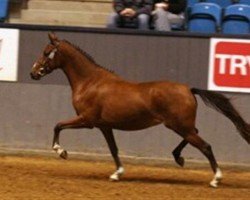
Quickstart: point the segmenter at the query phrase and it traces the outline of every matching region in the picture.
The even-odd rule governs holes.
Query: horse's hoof
[[[124,172],[124,168],[123,167],[119,167],[117,171],[116,171],[109,177],[110,181],[119,181],[121,176],[122,176]]]
[[[210,186],[213,188],[218,188],[218,182],[214,180],[210,182]]]
[[[219,183],[220,183],[223,177],[222,174],[221,170],[218,168],[217,167],[214,179],[210,182],[210,186],[214,188],[217,188]]]
[[[179,158],[175,159],[176,163],[182,167],[184,167],[185,161],[186,160],[182,157],[177,157]]]
[[[109,178],[110,181],[115,182],[119,181],[120,179],[118,174],[112,174]]]
[[[63,159],[65,159],[65,161],[68,157],[68,154],[66,150],[63,150],[60,154],[59,156]]]

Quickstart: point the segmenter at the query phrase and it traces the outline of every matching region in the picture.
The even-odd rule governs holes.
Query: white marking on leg
[[[222,173],[220,169],[218,168],[217,167],[216,172],[214,178],[210,183],[210,186],[216,188],[218,187],[218,185],[222,179]]]
[[[55,143],[53,147],[53,150],[57,151],[57,150],[61,148],[59,144]]]
[[[119,167],[118,170],[117,170],[110,176],[110,180],[113,181],[119,181],[120,179],[120,178],[124,172],[124,168],[123,167]]]
[[[62,155],[60,154],[64,151],[63,147],[62,149],[60,145],[56,143],[53,147],[53,150],[56,151],[57,154]]]

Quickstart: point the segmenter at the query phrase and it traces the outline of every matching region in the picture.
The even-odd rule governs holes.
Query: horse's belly
[[[134,118],[128,118],[124,120],[118,120],[118,119],[113,121],[107,122],[105,122],[101,125],[107,126],[114,129],[123,130],[131,130],[129,131],[135,130],[139,130],[143,129],[163,123],[162,122],[162,121],[151,117],[143,116],[144,117]]]
[[[108,96],[102,104],[100,115],[100,119],[104,126],[108,126],[115,129],[124,130],[138,130],[147,128],[162,123],[162,120],[160,120],[152,109],[149,100],[138,92],[131,92],[127,91],[121,94],[119,93],[114,96]],[[119,96],[119,98],[116,97]]]
[[[129,131],[133,131],[145,129],[159,124],[162,122],[155,122],[153,123],[130,123],[129,125],[125,124],[120,124],[112,126],[113,129],[122,130]]]

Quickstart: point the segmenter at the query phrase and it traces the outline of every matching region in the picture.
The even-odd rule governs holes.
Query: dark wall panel
[[[91,55],[95,59],[97,63],[105,67],[114,71],[121,76],[130,80],[140,81],[163,80],[170,80],[183,82],[198,87],[206,88],[207,69],[208,61],[208,40],[203,38],[167,37],[152,36],[132,35],[89,33],[68,33],[58,32],[59,39],[66,39],[79,47]],[[29,71],[33,63],[41,53],[43,49],[48,42],[47,32],[29,31],[21,31],[21,42],[20,46],[22,54],[20,59],[19,82],[34,82],[29,79]],[[66,84],[65,78],[59,72],[55,75],[51,75],[40,82],[41,83]]]

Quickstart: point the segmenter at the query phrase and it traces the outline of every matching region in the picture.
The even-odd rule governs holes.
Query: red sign
[[[211,41],[210,52],[209,89],[216,90],[227,91],[246,92],[250,92],[250,40],[240,40],[218,39],[212,39]]]

